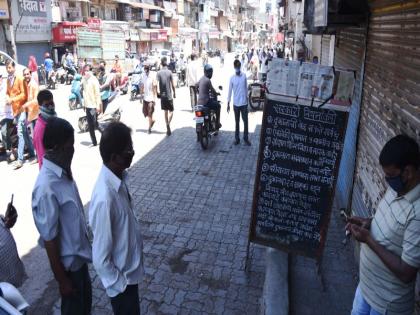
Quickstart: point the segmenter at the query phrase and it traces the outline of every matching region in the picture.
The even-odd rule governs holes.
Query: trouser
[[[92,143],[92,144],[96,146],[97,145],[97,141],[95,133],[95,129],[98,129],[97,115],[96,108],[86,108],[86,113],[89,131]]]
[[[128,285],[123,293],[121,293],[116,296],[111,298],[111,303],[113,311],[115,315],[140,315],[139,299],[138,292],[138,285]]]
[[[102,102],[102,111],[104,114],[109,103],[109,98],[105,98],[107,99],[103,99]]]
[[[194,108],[197,104],[197,87],[195,86],[190,86],[189,89],[190,89],[190,93],[191,107]]]
[[[18,161],[23,162],[25,145],[26,145],[30,157],[34,157],[35,155],[33,144],[28,132],[27,126],[27,122],[26,118],[27,116],[26,112],[22,112],[16,117],[18,122],[17,128],[18,136]]]
[[[10,150],[12,149],[11,138],[11,133],[13,121],[13,119],[5,118],[4,119],[0,121],[1,131],[1,137],[3,144],[3,145],[6,150]]]
[[[92,298],[92,294],[91,281],[89,273],[87,264],[85,264],[78,270],[73,272],[68,270],[67,275],[72,283],[73,287],[76,291],[73,295],[64,297],[63,295],[61,298],[61,314],[64,315],[87,315],[91,314]]]
[[[352,308],[351,315],[382,315],[382,314],[371,307],[368,303],[363,296],[359,286],[358,286],[356,290]]]
[[[215,111],[216,113],[217,129],[219,129],[220,121],[220,116],[221,106],[219,102],[218,103],[216,99],[210,99],[206,105],[206,107]]]
[[[242,116],[242,118],[244,126],[244,140],[248,140],[248,110],[247,105],[242,105],[244,106],[233,106],[234,110],[235,118],[235,138],[238,142],[239,141],[239,137],[240,125],[239,127],[240,120],[240,116]]]

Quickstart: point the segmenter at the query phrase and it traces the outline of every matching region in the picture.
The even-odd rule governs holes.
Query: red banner
[[[81,22],[63,22],[52,28],[52,34],[53,42],[56,43],[62,43],[75,42],[76,40],[76,28],[85,26],[87,25]]]

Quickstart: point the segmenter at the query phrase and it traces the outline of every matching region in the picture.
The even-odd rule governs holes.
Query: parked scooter
[[[58,67],[56,70],[56,81],[60,83],[60,84],[64,84],[66,80],[66,70],[62,67]]]
[[[0,282],[0,314],[20,315],[25,314],[29,307],[29,305],[18,290],[12,284],[5,282]]]
[[[134,101],[140,93],[140,89],[142,82],[142,73],[141,69],[137,67],[135,70],[135,71],[129,73],[128,75],[131,76],[131,80],[130,97],[130,101]]]
[[[82,107],[82,87],[81,82],[82,76],[79,74],[77,74],[74,79],[72,84],[70,96],[69,94],[69,108],[70,110],[74,110]]]
[[[265,102],[266,86],[265,82],[257,82],[257,80],[254,80],[254,82],[248,85],[248,102],[250,107],[254,110],[263,109],[264,104]]]
[[[197,141],[199,141],[203,150],[207,149],[209,144],[210,138],[218,134],[217,121],[216,111],[207,107],[203,105],[197,105],[195,108],[195,115],[194,119],[196,124]],[[219,86],[219,90],[223,90],[221,86]]]
[[[49,73],[48,78],[48,83],[47,88],[50,89],[56,89],[57,75],[55,70],[53,70]]]
[[[103,131],[110,122],[116,122],[120,121],[122,111],[121,106],[121,101],[120,94],[116,91],[112,93],[109,99],[109,102],[104,113],[98,116],[98,126],[100,131]],[[81,132],[88,132],[88,124],[86,115],[83,116],[78,119],[78,126]]]

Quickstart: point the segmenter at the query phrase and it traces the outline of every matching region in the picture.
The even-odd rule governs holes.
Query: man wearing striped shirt
[[[354,298],[352,315],[374,315],[379,314],[394,315],[413,315],[414,307],[415,285],[416,275],[420,265],[420,156],[418,144],[408,136],[400,135],[388,141],[380,153],[379,161],[385,175],[385,179],[389,187],[379,205],[373,218],[367,218],[351,217],[346,228],[361,243],[360,264],[360,281]]]

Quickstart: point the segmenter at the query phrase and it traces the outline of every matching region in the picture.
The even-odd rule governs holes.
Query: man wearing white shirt
[[[240,143],[239,132],[239,127],[240,117],[241,115],[244,125],[244,134],[243,138],[246,145],[250,146],[251,144],[248,138],[248,110],[247,87],[247,82],[246,75],[241,70],[241,63],[238,59],[234,61],[235,74],[231,77],[229,85],[228,97],[227,102],[228,103],[227,108],[228,114],[230,111],[230,103],[233,91],[233,100],[235,119],[235,140],[234,144],[237,145]]]
[[[94,267],[104,286],[107,294],[110,298],[113,311],[115,315],[140,315],[138,289],[138,285],[143,277],[142,238],[140,232],[140,225],[134,214],[131,196],[128,189],[126,169],[130,167],[134,154],[131,136],[131,129],[119,122],[113,122],[105,129],[100,140],[100,153],[104,163],[101,170],[92,195],[89,212],[89,221],[91,225],[93,234],[92,257]]]
[[[145,117],[148,117],[149,123],[148,134],[151,134],[151,130],[155,122],[153,119],[154,107],[155,107],[157,92],[157,83],[154,76],[150,72],[150,66],[145,64],[144,69],[144,73],[142,77],[141,93],[145,94],[144,95],[143,100],[143,113]]]
[[[190,62],[187,66],[186,73],[187,84],[189,87],[190,92],[191,106],[193,110],[196,105],[197,105],[197,84],[199,80],[201,77],[203,71],[200,60],[196,60],[196,55],[192,53]]]

